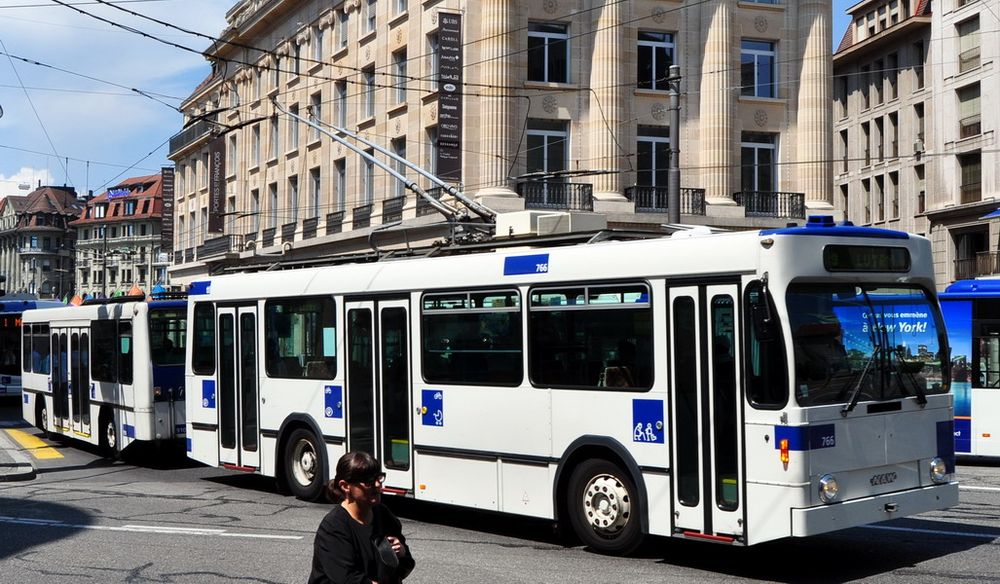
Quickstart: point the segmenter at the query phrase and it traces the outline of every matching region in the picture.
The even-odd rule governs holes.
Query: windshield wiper
[[[872,353],[858,377],[853,388],[852,388],[849,401],[841,410],[841,415],[846,417],[849,412],[853,411],[858,403],[861,393],[861,387],[871,371],[876,359],[879,357],[882,351],[881,345],[876,344]]]
[[[901,349],[891,351],[895,365],[897,377],[904,375],[909,378],[917,398],[917,403],[922,406],[926,405],[927,401],[926,395],[924,389],[914,376],[912,372],[907,368],[905,363],[900,355]],[[905,387],[905,385],[900,383],[901,386]]]

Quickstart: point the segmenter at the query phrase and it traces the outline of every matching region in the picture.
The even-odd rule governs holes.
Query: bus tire
[[[35,426],[42,432],[43,436],[47,438],[49,435],[48,420],[48,414],[44,396],[40,395],[36,395],[35,420]]]
[[[566,503],[570,521],[574,531],[586,546],[599,553],[613,555],[624,555],[636,549],[644,538],[640,523],[642,503],[637,495],[638,491],[631,476],[618,465],[610,461],[602,459],[588,459],[575,467],[569,479]]]
[[[99,447],[103,455],[107,457],[114,457],[120,446],[118,434],[113,415],[109,409],[103,409],[100,413],[99,418],[98,429]]]
[[[325,485],[325,460],[323,443],[317,439],[313,432],[305,428],[296,428],[291,433],[286,443],[283,460],[285,467],[284,476],[289,492],[297,498],[306,501],[317,501],[323,493]]]

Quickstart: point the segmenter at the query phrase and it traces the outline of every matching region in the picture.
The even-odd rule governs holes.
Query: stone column
[[[800,36],[799,45],[802,57],[801,73],[797,104],[798,111],[796,160],[798,188],[805,193],[806,206],[810,209],[833,209],[832,191],[833,185],[831,97],[832,93],[831,26],[830,1],[803,0],[799,2],[798,27]]]
[[[514,64],[518,57],[518,34],[526,34],[516,29],[517,3],[506,0],[484,0],[481,9],[481,36],[483,40],[480,58],[483,87],[476,90],[482,96],[476,98],[481,106],[481,142],[483,151],[479,182],[485,186],[476,193],[476,198],[517,198],[516,193],[512,189],[508,177],[514,157],[519,127],[515,120],[518,104],[509,87],[515,86]],[[489,201],[482,201],[489,206]]]
[[[734,36],[735,0],[720,0],[702,6],[703,13],[702,22],[705,38],[700,90],[701,134],[702,148],[700,164],[703,168],[701,181],[706,191],[707,202],[716,205],[734,205],[733,194],[737,187],[734,181],[739,160],[735,153],[739,151],[738,144],[734,144],[733,125],[737,101],[739,68],[733,52],[738,46],[738,36]]]
[[[628,74],[634,78],[634,68],[626,71],[624,65],[625,28],[623,21],[624,3],[614,0],[605,2],[605,6],[594,12],[593,25],[594,34],[591,64],[583,69],[590,71],[589,136],[589,168],[609,172],[605,174],[594,175],[594,199],[623,201],[621,169],[622,171],[621,128],[624,118],[625,106],[623,82]]]

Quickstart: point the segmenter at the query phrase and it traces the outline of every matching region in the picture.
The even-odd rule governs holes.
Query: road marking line
[[[1000,533],[989,534],[987,533],[965,532],[938,530],[921,529],[900,527],[873,525],[861,526],[870,529],[875,529],[937,535],[954,536],[981,539],[995,540],[1000,538]]]
[[[55,449],[36,436],[20,430],[10,429],[3,430],[9,435],[34,457],[39,460],[64,458],[64,456]]]
[[[0,516],[0,523],[5,523],[29,525],[41,527],[56,527],[76,529],[85,529],[105,531],[140,533],[152,533],[164,535],[191,535],[250,538],[278,540],[301,540],[304,536],[298,536],[271,534],[231,533],[221,529],[190,527],[192,528],[163,526],[141,525],[110,526],[104,525],[91,525],[69,524],[54,520]]]
[[[986,487],[970,486],[960,485],[960,490],[983,491],[990,491],[995,492],[1000,491],[1000,488],[996,487]]]

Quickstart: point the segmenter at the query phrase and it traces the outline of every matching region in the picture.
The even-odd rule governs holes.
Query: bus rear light
[[[158,398],[162,396],[162,391],[161,387],[157,386],[156,385],[153,389],[153,394],[155,398]]]
[[[983,433],[982,436],[984,438],[991,438],[991,433]]]
[[[780,440],[780,459],[784,466],[786,471],[789,463],[789,440],[786,438]]]

